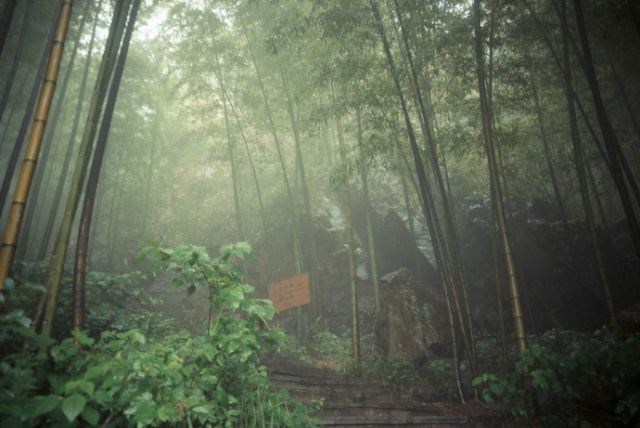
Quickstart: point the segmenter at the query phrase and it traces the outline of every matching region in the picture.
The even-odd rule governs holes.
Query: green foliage
[[[82,332],[74,332],[74,336],[52,346],[49,354],[34,354],[25,352],[19,347],[17,338],[34,346],[45,344],[50,345],[55,341],[35,335],[28,327],[29,321],[20,310],[1,316],[0,349],[5,350],[0,368],[0,427],[69,426],[224,426],[313,426],[314,421],[308,415],[311,409],[296,402],[283,393],[271,393],[265,367],[258,364],[261,354],[276,346],[283,334],[267,327],[266,322],[275,312],[270,302],[247,298],[252,290],[224,272],[224,280],[217,281],[212,301],[215,306],[228,308],[228,314],[219,316],[211,335],[199,336],[184,332],[168,335],[160,339],[150,339],[139,329],[124,332],[104,331],[98,341]],[[221,259],[210,260],[204,251],[193,264],[222,270]],[[247,254],[249,250],[245,245],[224,247],[222,259]],[[159,267],[166,268],[176,260],[168,256]],[[232,312],[239,310],[247,316],[238,316]],[[182,254],[174,249],[173,254]]]
[[[122,331],[141,328],[147,336],[161,336],[172,330],[171,320],[161,320],[159,315],[148,310],[160,301],[144,291],[143,284],[145,277],[139,272],[120,274],[92,271],[88,271],[85,280],[86,306],[92,310],[86,312],[85,328],[97,338],[100,331],[108,329]],[[16,276],[17,281],[22,284],[20,293],[13,293],[9,303],[10,308],[33,308],[38,295],[43,290],[48,267],[45,263],[23,263],[21,274]],[[67,315],[71,314],[72,296],[73,269],[69,266],[63,273],[54,336],[61,339],[71,330],[71,318]]]
[[[522,387],[523,380],[540,397],[544,397],[565,394],[584,409],[595,408],[603,409],[611,422],[628,424],[639,419],[638,404],[640,400],[640,368],[637,363],[640,356],[640,335],[636,334],[629,335],[623,339],[621,331],[604,328],[582,343],[570,343],[575,349],[568,354],[553,351],[546,347],[533,345],[519,355],[519,359],[512,373],[504,375],[485,374],[473,380],[473,386],[483,386],[481,396],[487,403],[499,399],[506,402],[511,402],[514,413],[526,416],[532,412],[525,400],[526,388]],[[558,417],[553,413],[547,413],[545,417]],[[572,419],[577,415],[571,414]],[[522,374],[526,368],[526,375]]]
[[[459,400],[459,394],[452,365],[450,362],[443,360],[434,360],[429,363],[425,370],[424,376],[427,381],[433,388],[436,395],[444,400]],[[466,361],[460,364],[460,370],[461,374],[466,370],[468,365]]]
[[[246,326],[252,326],[252,332],[257,334],[260,329],[268,327],[267,323],[277,312],[270,301],[266,299],[247,299],[245,295],[254,293],[254,288],[247,284],[242,284],[243,275],[241,270],[231,262],[235,259],[244,259],[244,257],[253,257],[249,244],[244,242],[223,246],[220,250],[221,254],[220,258],[211,258],[204,247],[189,245],[180,245],[170,248],[161,248],[156,242],[148,241],[149,245],[143,248],[136,262],[149,261],[148,271],[153,274],[157,273],[160,269],[175,272],[179,274],[171,283],[174,288],[186,286],[187,295],[191,296],[195,291],[197,287],[208,287],[211,308],[216,310],[217,314],[214,322],[212,309],[209,315],[209,334],[214,335],[220,332],[226,333],[226,327],[235,322],[226,312],[239,310],[250,323]]]
[[[411,387],[417,384],[421,377],[420,371],[414,364],[399,356],[385,357],[381,355],[375,345],[369,341],[361,341],[361,348],[362,360],[359,366],[353,360],[352,353],[351,332],[347,328],[343,335],[339,336],[329,331],[315,331],[304,345],[296,347],[293,342],[286,342],[283,351],[287,355],[301,360],[308,363],[313,363],[317,361],[322,361],[322,365],[334,369],[340,373],[360,376],[380,385],[385,389],[398,390]]]
[[[420,378],[420,373],[414,364],[399,356],[384,358],[367,358],[364,363],[362,369],[364,373],[377,379],[383,388],[391,390],[398,390],[416,385]]]

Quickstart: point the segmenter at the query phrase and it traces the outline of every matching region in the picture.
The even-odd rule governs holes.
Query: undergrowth
[[[186,332],[161,334],[152,326],[156,319],[143,317],[146,327],[120,331],[108,330],[89,336],[84,332],[73,332],[73,337],[59,341],[37,335],[29,326],[30,320],[23,309],[15,308],[0,316],[0,428],[48,426],[70,427],[87,425],[112,427],[145,426],[180,427],[209,426],[242,427],[284,426],[295,427],[314,426],[316,422],[308,414],[315,410],[291,399],[286,392],[271,393],[265,366],[260,366],[260,357],[286,337],[281,331],[270,329],[267,323],[276,312],[270,301],[250,298],[254,288],[242,282],[242,273],[232,262],[250,255],[248,244],[222,247],[220,258],[210,258],[204,248],[184,245],[163,249],[151,242],[142,252],[140,260],[149,262],[151,273],[164,269],[179,273],[173,286],[186,288],[191,294],[195,287],[209,287],[211,308],[209,335],[196,335]],[[28,283],[11,292],[12,301],[19,302],[21,293],[42,290],[39,286]],[[106,283],[126,293],[118,279],[105,279]],[[119,314],[116,309],[107,320],[107,326],[116,324]],[[49,353],[34,353],[39,346],[49,346]]]

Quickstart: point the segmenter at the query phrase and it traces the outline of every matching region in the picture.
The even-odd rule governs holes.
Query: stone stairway
[[[318,368],[295,360],[286,359],[275,355],[268,355],[262,362],[267,366],[273,390],[286,389],[292,397],[306,404],[312,404],[313,400],[323,400],[323,409],[312,416],[322,421],[323,426],[338,427],[421,427],[438,428],[469,427],[467,416],[445,415],[435,406],[426,404],[415,398],[408,392],[388,391],[352,376],[343,376],[331,370]]]

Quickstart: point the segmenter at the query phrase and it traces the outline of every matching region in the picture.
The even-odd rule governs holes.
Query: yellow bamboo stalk
[[[29,191],[36,166],[42,140],[46,126],[60,66],[72,8],[72,0],[63,0],[59,15],[46,73],[32,128],[10,211],[0,249],[0,293],[5,294],[3,281],[9,276],[18,240],[22,220],[25,209]],[[0,301],[0,314],[4,303]]]

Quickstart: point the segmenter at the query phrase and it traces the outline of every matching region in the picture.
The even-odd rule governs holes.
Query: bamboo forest
[[[43,427],[623,427],[640,426],[640,0],[0,0],[0,428]]]

